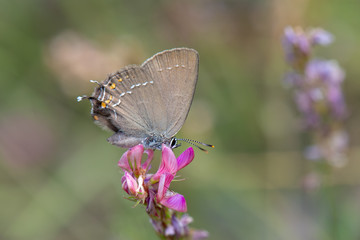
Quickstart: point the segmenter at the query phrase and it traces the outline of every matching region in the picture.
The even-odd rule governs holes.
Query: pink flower
[[[162,157],[160,165],[156,173],[152,174],[148,173],[153,156],[153,150],[144,150],[143,145],[137,145],[125,152],[119,161],[118,166],[124,171],[124,175],[121,180],[124,191],[129,195],[128,199],[135,202],[146,206],[146,211],[150,217],[150,220],[156,232],[161,236],[170,238],[203,239],[208,236],[207,232],[190,229],[188,225],[193,219],[187,215],[178,214],[181,212],[187,212],[187,204],[184,196],[169,189],[171,183],[179,170],[191,163],[194,158],[194,151],[191,147],[187,149],[177,158],[170,147],[162,144]],[[142,164],[142,154],[147,153],[147,158]],[[179,220],[178,215],[183,217]]]
[[[131,148],[123,154],[121,158],[118,163],[118,166],[125,171],[132,173],[137,177],[141,175],[145,175],[145,173],[149,170],[150,164],[153,158],[153,150],[149,149],[148,149],[144,151],[144,149],[143,145],[139,144]],[[141,163],[143,153],[146,153],[148,156],[147,160],[142,164]]]
[[[122,179],[122,187],[128,194],[133,196],[137,198],[138,199],[145,199],[147,196],[147,194],[144,189],[143,184],[143,179],[141,175],[137,180],[130,174],[126,171]]]
[[[144,150],[143,145],[137,145],[125,152],[119,161],[118,166],[123,169],[125,173],[122,179],[122,188],[131,196],[148,203],[149,213],[155,205],[151,205],[156,198],[155,202],[173,210],[181,212],[187,212],[187,207],[185,199],[182,195],[169,190],[170,184],[178,171],[188,165],[194,158],[194,152],[191,147],[186,149],[177,159],[171,148],[163,144],[162,147],[162,159],[158,171],[152,175],[147,173],[150,167],[150,163],[153,158],[153,150]],[[143,153],[146,153],[148,156],[147,160],[142,164],[141,162]]]
[[[191,147],[187,149],[177,158],[176,158],[174,153],[173,153],[172,149],[163,144],[162,147],[162,157],[160,165],[158,171],[153,175],[152,180],[153,181],[159,181],[160,178],[164,173],[168,173],[174,176],[176,175],[177,171],[178,171],[186,166],[190,163],[191,163],[194,158],[194,151],[192,147]]]
[[[163,173],[160,178],[158,187],[157,198],[157,202],[167,207],[179,212],[185,212],[187,211],[187,207],[185,199],[183,195],[177,193],[171,192],[173,191],[168,190],[171,182],[174,178],[173,174],[167,173]]]

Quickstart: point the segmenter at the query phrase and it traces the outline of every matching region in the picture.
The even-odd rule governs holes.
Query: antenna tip
[[[98,81],[94,80],[88,80],[92,83],[95,83],[99,85],[100,87],[101,85]]]
[[[85,97],[86,99],[86,96],[78,96],[77,99],[78,102],[82,101]]]

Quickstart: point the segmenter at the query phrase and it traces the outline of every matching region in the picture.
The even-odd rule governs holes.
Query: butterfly
[[[85,99],[90,100],[91,106],[91,114],[95,122],[115,132],[108,140],[111,144],[125,148],[129,148],[142,143],[145,148],[154,149],[161,149],[162,143],[174,148],[180,146],[178,140],[185,141],[196,146],[205,151],[204,149],[194,144],[194,142],[208,146],[213,148],[213,145],[205,144],[194,140],[186,139],[177,139],[175,136],[183,125],[187,117],[194,95],[198,77],[199,61],[199,55],[196,50],[188,48],[176,48],[160,52],[151,57],[139,66],[135,65],[129,65],[110,75],[101,83],[91,80],[98,84],[91,96],[82,96],[78,97],[78,101]]]

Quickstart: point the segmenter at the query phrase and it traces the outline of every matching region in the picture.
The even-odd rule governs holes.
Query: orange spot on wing
[[[109,99],[105,100],[105,103],[108,104],[109,104],[113,97],[112,95],[109,95]]]

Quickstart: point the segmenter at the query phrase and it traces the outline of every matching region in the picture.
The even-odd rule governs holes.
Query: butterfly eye
[[[177,147],[177,139],[174,137],[173,137],[170,142],[170,147],[173,148]]]

